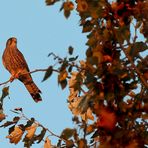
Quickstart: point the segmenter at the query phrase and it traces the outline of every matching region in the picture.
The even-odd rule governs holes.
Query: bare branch
[[[36,69],[32,71],[26,73],[20,74],[20,76],[23,75],[30,73],[31,75],[31,73],[40,72],[44,72],[48,70],[49,69]],[[12,80],[10,79],[4,82],[0,83],[0,86],[6,84],[10,82],[12,82]],[[59,71],[55,69],[53,69],[53,71],[59,73]]]

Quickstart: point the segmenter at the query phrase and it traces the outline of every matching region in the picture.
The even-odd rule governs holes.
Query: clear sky
[[[50,7],[45,6],[44,0],[0,0],[0,16],[1,20],[0,27],[0,57],[2,55],[7,39],[13,36],[18,39],[18,46],[19,50],[23,53],[28,63],[30,70],[33,70],[39,68],[47,68],[50,64],[51,60],[47,57],[48,53],[53,52],[62,57],[67,55],[67,49],[70,44],[75,48],[75,54],[79,53],[80,58],[84,57],[85,49],[86,49],[85,44],[86,39],[84,34],[81,33],[81,27],[79,27],[79,19],[78,15],[74,12],[68,20],[65,19],[62,12],[59,13],[60,4]],[[22,83],[16,80],[13,83],[9,84],[10,88],[10,100],[6,97],[4,104],[4,112],[8,115],[8,119],[12,119],[12,114],[9,110],[17,107],[21,107],[24,109],[24,113],[29,117],[34,117],[41,123],[55,133],[58,134],[66,127],[74,127],[71,120],[72,116],[71,113],[68,109],[67,104],[68,89],[64,91],[57,85],[56,74],[46,81],[42,83],[41,81],[45,73],[42,72],[32,74],[34,80],[42,92],[43,101],[39,104],[34,103],[32,99],[26,90]],[[17,144],[19,145],[10,144],[6,138],[8,129],[0,129],[0,147],[15,148],[19,148],[23,147],[23,143]],[[0,59],[0,82],[3,82],[9,79],[10,75],[5,69],[2,64],[2,62]],[[42,144],[31,146],[34,148],[39,148],[43,147],[43,142]],[[4,86],[0,86],[1,91]]]

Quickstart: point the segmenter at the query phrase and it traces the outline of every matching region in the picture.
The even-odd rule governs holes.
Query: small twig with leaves
[[[134,69],[138,75],[143,85],[147,90],[148,88],[148,84],[143,76],[143,75],[135,65],[133,61],[130,56],[122,45],[121,43],[120,46],[122,50],[126,56],[128,60],[131,64]]]
[[[49,132],[50,135],[56,137],[61,140],[65,142],[66,142],[68,141],[62,138],[58,135],[54,133],[50,130],[42,125],[42,124],[35,120],[34,119],[34,123],[38,125],[38,126],[43,128],[44,129]],[[28,117],[27,118],[23,112],[22,110],[20,114],[21,116],[21,117],[27,120],[27,121],[31,121]]]
[[[68,142],[68,140],[56,134],[44,126],[36,120],[33,118],[29,119],[24,113],[22,108],[17,108],[13,110],[10,111],[12,112],[19,115],[19,116],[14,117],[12,121],[7,121],[2,125],[0,127],[4,127],[12,126],[9,129],[9,135],[6,137],[10,139],[10,142],[16,144],[21,141],[22,136],[25,134],[25,136],[23,140],[24,144],[24,145],[29,144],[30,147],[36,140],[38,144],[39,143],[42,141],[46,142],[45,138],[51,136],[53,136],[66,143]],[[41,127],[42,129],[40,134],[38,135],[35,134],[35,132],[38,127]],[[25,124],[17,124],[21,121],[22,121],[25,120],[28,122]],[[46,132],[50,134],[47,136]],[[26,135],[25,133],[26,131]]]

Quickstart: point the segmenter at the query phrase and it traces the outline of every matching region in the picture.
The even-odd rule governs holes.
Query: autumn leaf
[[[26,133],[26,138],[31,139],[32,139],[32,138],[34,135],[37,128],[37,124],[33,124],[32,126],[26,128],[27,134]]]
[[[59,82],[63,81],[67,78],[68,74],[66,70],[65,70],[61,72],[60,73],[58,77],[58,82]]]
[[[99,115],[99,119],[97,121],[97,126],[100,127],[104,128],[105,129],[112,131],[115,127],[117,120],[117,118],[114,112],[108,110],[107,108],[103,107],[101,109],[100,107]]]
[[[139,147],[137,141],[133,139],[125,148],[138,148]]]
[[[17,144],[21,139],[23,135],[24,131],[22,131],[20,127],[17,126],[13,129],[15,130],[11,132],[10,135],[6,136],[6,138],[9,138],[11,144],[12,143]]]
[[[64,16],[67,18],[70,16],[71,12],[74,8],[74,6],[73,2],[69,1],[65,2],[64,2],[60,10],[64,9]]]
[[[87,0],[76,0],[77,4],[77,11],[82,12],[83,12],[87,11],[88,7],[88,5],[86,1]]]
[[[95,129],[95,126],[93,125],[88,125],[86,129],[87,134],[88,134],[92,133]]]
[[[74,50],[75,49],[71,46],[69,46],[68,51],[69,54],[72,55]]]
[[[67,128],[63,130],[60,137],[68,140],[68,139],[72,137],[76,131],[75,129]]]
[[[57,2],[61,0],[45,0],[47,6],[48,5],[52,5]]]
[[[42,82],[46,80],[52,75],[53,71],[53,67],[51,66],[50,65],[45,73],[44,77],[42,81]]]
[[[4,120],[6,117],[6,115],[2,113],[0,113],[0,122]]]
[[[40,133],[40,134],[35,136],[35,140],[38,140],[37,143],[40,143],[43,139],[45,135],[47,130],[44,128],[43,127]]]
[[[46,139],[44,143],[44,148],[52,148],[51,142],[47,136]]]
[[[4,87],[2,90],[2,95],[0,99],[0,100],[2,103],[3,105],[3,101],[5,97],[9,95],[9,85],[8,87]]]
[[[81,114],[82,119],[85,121],[89,120],[87,119],[94,120],[94,115],[93,117],[92,111],[89,107],[86,112],[87,113]]]
[[[86,146],[86,140],[84,139],[80,139],[78,142],[78,147],[81,148],[85,148]]]

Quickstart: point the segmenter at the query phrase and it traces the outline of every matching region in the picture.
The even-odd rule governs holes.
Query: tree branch
[[[25,73],[24,73],[19,76],[24,75],[29,73],[30,74],[37,72],[44,72],[48,70],[49,69],[35,69],[35,70]],[[12,82],[12,80],[10,79],[4,82],[0,83],[0,86],[6,84],[10,82]],[[53,71],[59,73],[59,71],[55,69],[53,69]]]
[[[45,127],[40,123],[36,120],[35,119],[34,123],[41,127],[50,133],[52,137],[53,136],[56,137],[61,140],[65,142],[67,142],[67,140],[52,132],[52,131]],[[18,114],[23,118],[28,121],[32,121],[27,117],[26,117],[24,113],[22,112],[24,111],[19,112],[17,111]],[[12,110],[10,110],[15,113],[17,112]]]

